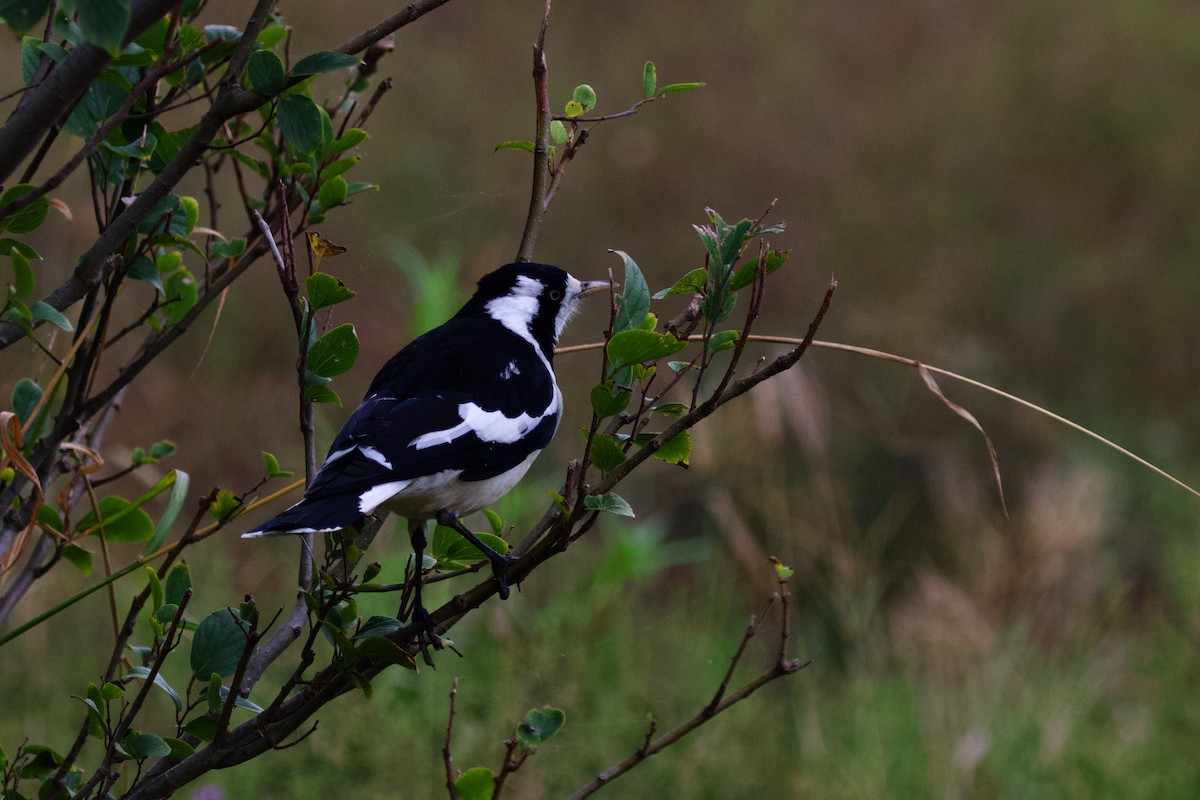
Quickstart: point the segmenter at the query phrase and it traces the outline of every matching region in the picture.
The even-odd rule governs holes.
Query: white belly
[[[378,488],[370,491],[377,493],[369,499],[364,495],[362,513],[371,513],[379,505],[407,519],[431,519],[443,508],[460,517],[472,513],[492,504],[514,487],[527,471],[540,452],[536,450],[514,468],[492,478],[478,481],[463,481],[459,479],[460,470],[447,470],[417,479],[391,484],[398,490],[385,497],[379,496]]]

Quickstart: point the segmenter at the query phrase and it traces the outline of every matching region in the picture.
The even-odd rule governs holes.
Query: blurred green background
[[[565,709],[568,725],[515,776],[514,797],[561,797],[639,746],[651,713],[663,731],[700,710],[716,687],[748,619],[772,591],[770,554],[795,567],[792,652],[813,666],[770,687],[606,790],[623,798],[1200,797],[1200,500],[1075,433],[983,393],[943,381],[943,390],[973,411],[996,441],[1011,518],[1004,518],[980,436],[933,397],[910,369],[842,354],[813,350],[797,369],[724,410],[697,433],[691,470],[652,463],[624,490],[638,520],[606,519],[594,535],[453,633],[466,658],[442,655],[437,673],[393,671],[377,680],[373,700],[347,696],[325,709],[312,739],[187,789],[191,797],[437,796],[449,681],[460,676],[456,764],[499,766],[503,740],[530,706]],[[796,254],[771,282],[760,332],[801,336],[832,274],[841,286],[819,337],[900,353],[967,374],[1048,407],[1132,449],[1196,486],[1200,482],[1197,402],[1200,208],[1200,9],[1187,2],[792,2],[788,0],[560,3],[547,38],[552,102],[559,107],[578,82],[594,86],[604,113],[637,100],[643,62],[655,61],[660,82],[707,82],[593,131],[546,220],[536,255],[589,279],[619,265],[607,248],[627,250],[657,290],[703,262],[692,225],[709,205],[728,217],[757,216],[772,200],[789,230],[771,240]],[[326,266],[360,294],[336,313],[357,326],[365,352],[338,391],[356,399],[381,363],[420,327],[442,319],[478,277],[514,255],[528,202],[528,154],[492,151],[498,141],[531,137],[530,54],[542,3],[457,0],[400,32],[380,71],[395,81],[370,123],[361,176],[381,185],[318,227],[351,251]],[[170,437],[195,487],[247,488],[258,479],[262,449],[299,469],[290,314],[265,260],[230,296],[218,323],[212,316],[130,391],[107,442],[117,467],[127,449]],[[82,710],[72,699],[101,669],[107,601],[100,595],[6,646],[0,662],[0,742],[11,751],[25,737],[67,749]],[[253,594],[266,609],[286,604],[293,589],[294,542],[241,541],[233,531],[190,557],[207,609]],[[570,413],[556,442],[501,510],[519,528],[537,518],[579,444],[594,359],[569,355],[558,362]],[[334,46],[396,8],[366,0],[348,6],[288,5],[293,56]],[[60,194],[77,212],[37,249],[65,270],[94,235],[78,185]],[[25,598],[24,614],[39,611],[83,580],[62,569]],[[572,326],[564,344],[596,340],[606,320],[593,308]],[[32,355],[5,353],[0,389],[5,397]],[[375,548],[394,577],[406,554],[403,536]],[[211,3],[207,21],[240,23],[245,3]],[[771,631],[749,652],[743,678],[770,661]],[[346,412],[324,406],[318,429],[322,449]],[[17,47],[3,42],[3,91],[17,80]]]

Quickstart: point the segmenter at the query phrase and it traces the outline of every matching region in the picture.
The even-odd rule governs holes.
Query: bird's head
[[[470,313],[484,313],[522,337],[535,341],[548,357],[569,319],[577,312],[581,298],[609,288],[609,281],[581,281],[558,267],[534,263],[511,263],[480,278],[476,293],[463,311]]]

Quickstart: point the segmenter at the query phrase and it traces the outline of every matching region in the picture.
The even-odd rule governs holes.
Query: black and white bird
[[[510,594],[504,570],[511,560],[487,548],[458,519],[491,504],[514,487],[555,434],[564,404],[553,371],[553,347],[584,296],[609,288],[608,281],[580,281],[556,266],[513,262],[481,278],[476,293],[451,320],[411,342],[388,361],[375,378],[364,399],[339,431],[320,469],[301,501],[243,537],[332,532],[352,525],[381,507],[406,518],[418,566],[426,543],[425,525],[431,519],[455,529],[490,558],[501,598]],[[429,620],[420,600],[420,573],[417,569],[414,613]]]

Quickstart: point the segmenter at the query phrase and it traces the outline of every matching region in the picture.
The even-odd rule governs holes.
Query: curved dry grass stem
[[[930,365],[918,360],[874,349],[841,343],[818,340],[813,340],[810,345],[815,348],[850,353],[895,363],[947,377],[990,393],[1047,417],[1056,422],[1092,438],[1192,494],[1200,498],[1200,491],[1136,454],[1093,431],[1071,420],[1034,403],[985,383],[948,370]],[[758,335],[751,335],[747,341],[762,343],[772,343],[796,346],[802,342],[800,338]],[[556,355],[587,351],[604,347],[603,341],[555,349]],[[693,335],[688,338],[692,341],[699,341],[702,337]]]

